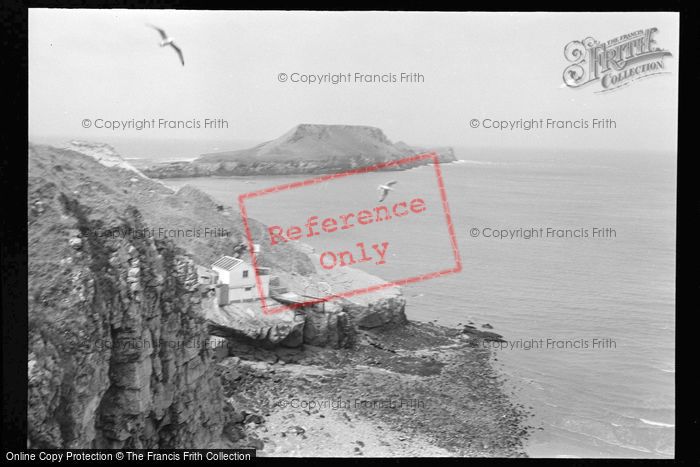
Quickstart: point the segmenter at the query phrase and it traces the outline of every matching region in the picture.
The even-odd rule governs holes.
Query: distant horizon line
[[[173,144],[185,142],[194,144],[198,143],[209,144],[219,141],[225,144],[235,143],[255,146],[272,140],[276,138],[263,140],[258,139],[218,138],[204,138],[198,137],[184,138],[158,137],[145,139],[138,136],[107,136],[96,138],[88,138],[77,136],[60,135],[56,134],[52,135],[34,135],[28,137],[28,143],[37,144],[53,144],[68,143],[72,140],[113,145],[118,144],[119,140],[133,144],[144,140],[144,146],[167,143]],[[618,153],[628,153],[632,152],[648,154],[659,153],[670,153],[677,154],[677,148],[640,148],[636,149],[618,148],[607,148],[602,146],[576,147],[530,146],[473,146],[466,143],[457,144],[443,143],[407,143],[401,138],[391,143],[403,142],[411,146],[424,147],[450,147],[456,149],[475,151],[526,151],[567,152],[602,151]],[[223,152],[240,149],[246,149],[247,147],[241,148],[223,148],[215,150]],[[59,140],[55,142],[41,141],[46,139]]]

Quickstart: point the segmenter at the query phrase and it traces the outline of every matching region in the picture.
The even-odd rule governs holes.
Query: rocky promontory
[[[413,147],[402,142],[392,143],[381,129],[367,126],[300,124],[278,138],[248,149],[205,154],[193,161],[161,163],[142,170],[145,174],[153,178],[173,178],[219,176],[307,174],[335,173],[434,151],[442,163],[454,162],[456,158],[452,148],[423,148]],[[410,164],[404,164],[391,169],[398,170],[428,164],[427,160]]]
[[[28,448],[256,448],[261,455],[460,455],[519,456],[527,433],[523,408],[512,405],[490,363],[491,351],[478,343],[501,336],[469,327],[459,330],[407,320],[405,296],[397,286],[265,317],[256,300],[220,306],[199,279],[197,268],[238,250],[245,239],[240,218],[232,209],[217,204],[207,195],[191,187],[173,190],[133,169],[107,146],[77,141],[69,150],[29,144],[28,218],[29,248]],[[261,248],[257,265],[268,268],[284,288],[300,294],[322,283],[331,286],[334,294],[383,282],[381,278],[348,267],[330,272],[317,269],[313,252],[297,244],[271,249],[264,224],[249,220],[253,239]],[[214,236],[185,234],[201,225],[222,234]]]

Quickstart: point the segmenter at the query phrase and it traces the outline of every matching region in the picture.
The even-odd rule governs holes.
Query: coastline
[[[436,456],[525,457],[524,444],[532,427],[527,426],[528,412],[508,399],[503,389],[504,380],[493,368],[491,351],[482,345],[482,336],[429,323],[410,321],[405,324],[360,331],[352,348],[336,349],[306,346],[302,349],[271,348],[265,349],[237,344],[230,347],[230,355],[216,365],[222,380],[231,421],[227,430],[229,446],[256,445],[261,456],[326,456],[341,457],[364,456]]]
[[[155,180],[164,179],[225,177],[253,177],[299,175],[305,175],[309,176],[342,173],[359,167],[370,166],[386,161],[358,158],[348,161],[337,161],[333,160],[321,161],[305,161],[301,160],[285,161],[246,161],[224,162],[202,162],[197,159],[190,161],[183,161],[165,162],[147,166],[136,163],[145,175]],[[429,161],[418,161],[402,165],[406,167],[388,167],[376,170],[383,172],[395,172],[407,170],[433,164]],[[453,158],[446,158],[440,155],[440,163],[445,164],[459,162]],[[415,155],[411,153],[407,156]]]
[[[263,455],[341,455],[524,456],[522,445],[527,436],[526,411],[509,401],[491,361],[491,351],[479,345],[480,339],[496,338],[471,328],[457,329],[405,320],[405,298],[397,287],[302,312],[303,319],[260,324],[247,313],[227,313],[234,306],[216,307],[218,324],[207,313],[215,299],[200,289],[196,267],[232,250],[243,238],[232,208],[220,208],[208,195],[189,186],[176,191],[144,176],[104,146],[82,147],[83,153],[30,144],[31,178],[29,200],[32,285],[29,311],[32,322],[29,355],[31,447],[106,446],[117,448],[133,444],[159,448],[221,446],[254,447]],[[263,238],[261,259],[293,291],[304,291],[311,281],[331,282],[335,291],[382,281],[357,269],[320,275],[313,271],[312,251],[289,247],[272,254]],[[222,228],[236,235],[213,238],[126,236],[104,236],[100,233],[120,227],[130,233],[156,226],[190,226],[194,224]],[[198,343],[222,337],[212,330],[212,324],[234,335],[223,335],[230,345],[224,355]],[[329,400],[327,410],[280,406],[283,400]],[[153,352],[153,342],[186,344]],[[340,411],[329,405],[336,400],[348,401]],[[150,346],[128,346],[133,340],[151,342]],[[82,336],[85,321],[98,323]],[[69,434],[59,428],[69,423],[75,428]],[[66,276],[75,278],[64,288]],[[159,427],[144,433],[144,426]]]

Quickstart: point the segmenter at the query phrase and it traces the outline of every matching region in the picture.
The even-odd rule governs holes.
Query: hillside
[[[456,159],[451,148],[432,149],[428,148],[415,148],[403,143],[393,144],[381,129],[367,126],[300,124],[278,138],[248,149],[205,154],[191,162],[174,162],[155,165],[143,170],[149,177],[160,178],[239,175],[264,175],[333,173],[428,152],[437,152],[441,162],[452,162]],[[393,170],[408,168],[404,166]]]
[[[288,161],[297,160],[318,161],[339,158],[363,157],[378,162],[400,158],[403,153],[393,145],[380,129],[367,126],[300,124],[278,138],[264,143],[249,149],[234,151],[206,154],[200,157],[196,162],[220,162],[254,160],[263,161]]]
[[[228,420],[222,415],[223,401],[220,384],[215,376],[211,349],[205,345],[212,325],[235,335],[250,333],[261,338],[261,344],[277,342],[292,332],[300,333],[294,344],[347,345],[354,331],[344,311],[307,316],[291,329],[284,321],[284,314],[257,327],[253,319],[235,321],[221,312],[212,324],[213,297],[199,289],[196,268],[233,252],[245,241],[239,213],[219,205],[202,192],[187,186],[175,191],[136,172],[106,145],[83,142],[72,145],[81,151],[29,144],[28,216],[29,420],[28,444],[32,448],[88,447],[119,448],[187,448],[220,445],[222,431]],[[316,268],[307,254],[290,246],[280,246],[272,253],[262,225],[251,219],[250,224],[255,241],[263,246],[257,264],[269,267],[293,289],[297,281],[315,280]],[[404,320],[404,301],[398,290],[389,289],[367,301],[346,304],[355,311],[357,325]],[[355,281],[379,280],[357,270]],[[246,446],[246,438],[235,437],[239,446]],[[325,276],[317,280],[333,281]]]
[[[112,146],[102,143],[97,143],[80,140],[71,140],[64,149],[75,151],[93,158],[102,165],[109,167],[116,167],[130,171],[144,178],[147,178],[142,172],[121,157]]]

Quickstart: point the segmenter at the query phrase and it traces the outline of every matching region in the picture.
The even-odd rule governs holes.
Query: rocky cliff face
[[[204,446],[214,441],[223,427],[218,405],[219,389],[208,368],[209,350],[203,344],[208,336],[197,306],[199,301],[194,262],[178,254],[173,246],[153,239],[105,241],[90,233],[95,226],[86,218],[84,205],[64,195],[60,195],[62,215],[75,220],[77,229],[84,235],[67,240],[75,252],[64,258],[62,269],[69,280],[61,282],[48,279],[34,290],[30,313],[29,383],[30,447],[73,447],[138,448]],[[133,209],[124,225],[138,228],[139,214]]]
[[[30,146],[28,226],[29,257],[28,440],[29,448],[165,448],[204,447],[217,442],[224,426],[219,382],[213,375],[207,329],[201,309],[195,264],[175,240],[142,234],[147,228],[154,226],[151,215],[159,204],[161,215],[181,203],[176,194],[159,184],[140,177],[133,179],[134,171],[120,166],[109,168],[85,155],[53,148]],[[201,254],[213,255],[217,243],[199,242],[190,245]]]
[[[276,139],[245,150],[206,154],[191,162],[175,162],[160,164],[144,169],[144,173],[154,178],[193,177],[201,176],[311,174],[340,172],[427,152],[436,152],[441,162],[452,162],[456,160],[451,148],[428,149],[412,147],[404,143],[392,143],[379,128],[364,126],[338,125],[323,125],[301,124]],[[409,166],[401,166],[392,170],[402,170]],[[425,165],[426,161],[412,165]]]
[[[146,448],[203,447],[217,441],[223,428],[220,388],[210,365],[210,350],[204,343],[208,336],[200,310],[195,265],[169,242],[150,239],[103,239],[94,233],[101,227],[100,222],[89,218],[88,209],[74,198],[63,193],[56,193],[56,197],[44,203],[41,212],[31,212],[31,218],[56,216],[75,227],[64,232],[70,237],[61,239],[70,249],[57,245],[61,258],[50,256],[30,259],[29,366],[29,448]],[[142,221],[136,208],[123,213],[122,227],[140,228]],[[50,235],[48,229],[35,229],[32,234]]]

